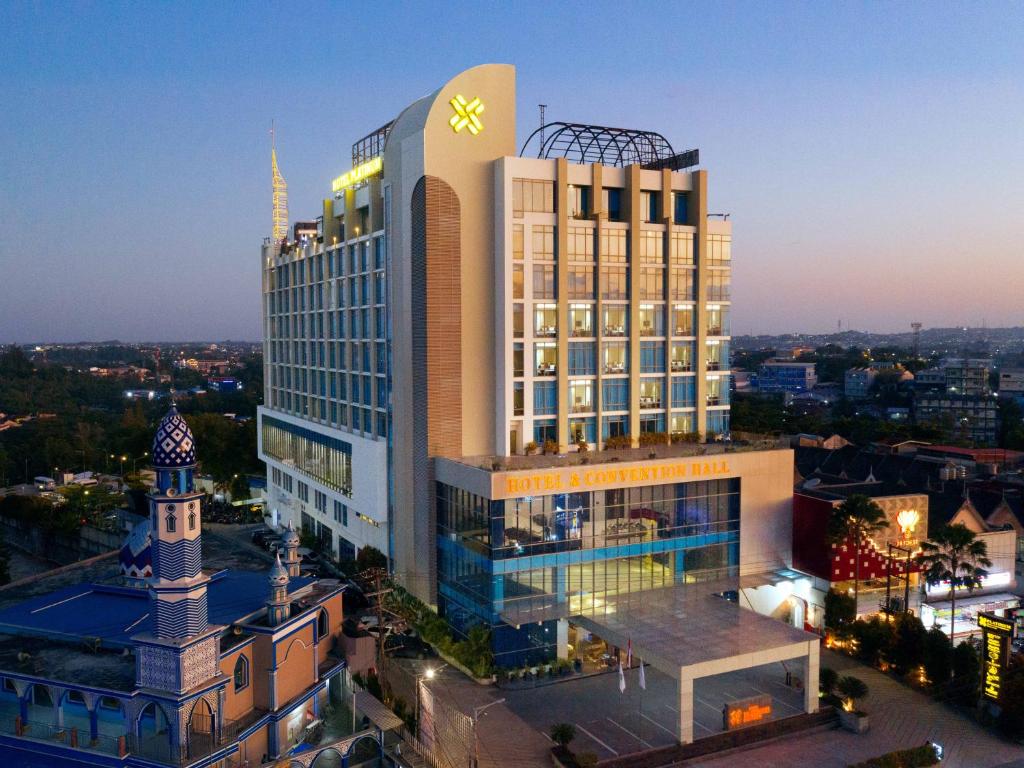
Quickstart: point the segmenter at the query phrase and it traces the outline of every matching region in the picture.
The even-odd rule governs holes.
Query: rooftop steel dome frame
[[[699,161],[697,149],[677,154],[664,136],[655,132],[576,123],[552,122],[542,126],[529,135],[520,152],[520,156],[526,156],[526,150],[535,137],[542,136],[536,156],[543,158],[562,157],[577,163],[593,163],[612,166],[624,166],[638,164],[646,168],[669,168],[673,170],[696,165]]]

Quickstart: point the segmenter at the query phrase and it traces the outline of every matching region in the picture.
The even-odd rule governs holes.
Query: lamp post
[[[474,707],[472,723],[473,739],[473,747],[472,764],[471,768],[478,768],[479,764],[479,744],[477,726],[480,717],[488,708],[505,702],[506,698],[502,698],[481,706]]]
[[[136,465],[137,461],[149,456],[149,451],[145,451],[141,456],[132,458],[133,475],[136,474]]]

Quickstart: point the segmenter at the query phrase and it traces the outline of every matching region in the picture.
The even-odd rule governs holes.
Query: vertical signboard
[[[978,625],[983,629],[982,694],[984,698],[994,701],[998,701],[1006,668],[1009,660],[1009,650],[1014,628],[1014,621],[984,612],[978,614]]]

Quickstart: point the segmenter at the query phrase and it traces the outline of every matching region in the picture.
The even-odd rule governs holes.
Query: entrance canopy
[[[620,648],[632,647],[633,654],[675,678],[697,678],[789,659],[807,657],[809,643],[817,647],[817,636],[743,608],[717,595],[715,584],[690,584],[611,596],[599,608],[585,614],[572,617],[572,621]]]

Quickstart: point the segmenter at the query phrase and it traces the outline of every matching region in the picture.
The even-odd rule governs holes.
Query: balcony
[[[618,362],[609,362],[604,365],[603,369],[604,373],[609,375],[622,374],[626,373],[626,367],[624,363]]]
[[[706,402],[708,406],[717,406],[722,404],[722,397],[717,395],[710,395],[710,394],[706,396]]]
[[[707,371],[717,371],[721,370],[721,362],[716,360],[708,360],[706,364]]]
[[[641,409],[658,409],[662,407],[662,401],[660,396],[647,396],[641,395],[639,399],[639,404]]]
[[[712,336],[722,336],[722,326],[718,325],[716,326],[709,326],[707,329],[707,335]]]
[[[535,334],[536,337],[545,337],[552,338],[557,336],[557,328],[552,325],[545,325],[537,328]]]
[[[593,329],[582,325],[578,325],[573,328],[571,336],[575,337],[593,337]]]
[[[594,410],[592,402],[578,400],[572,405],[572,413],[590,413]]]
[[[692,367],[691,363],[679,360],[672,360],[670,363],[670,370],[675,373],[682,372],[692,372]]]
[[[606,325],[604,328],[604,336],[616,336],[621,337],[626,335],[624,325]]]
[[[541,377],[551,377],[556,376],[556,365],[552,363],[542,363],[536,367],[536,376]]]

